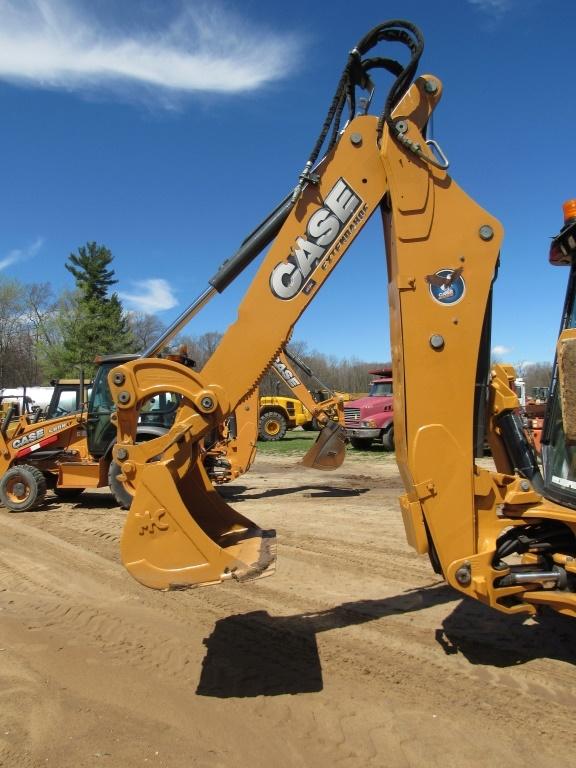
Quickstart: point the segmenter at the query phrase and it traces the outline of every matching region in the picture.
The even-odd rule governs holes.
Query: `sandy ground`
[[[415,555],[405,543],[397,499],[401,487],[393,461],[355,455],[333,474],[305,471],[291,458],[259,458],[251,472],[222,490],[229,502],[247,516],[278,531],[278,570],[273,577],[246,584],[232,583],[185,592],[159,593],[140,587],[119,564],[118,542],[124,515],[107,493],[85,494],[81,503],[61,504],[53,497],[42,510],[20,514],[0,510],[0,765],[12,768],[107,766],[117,768],[148,765],[169,768],[374,766],[378,768],[492,766],[551,766],[576,764],[573,714],[576,701],[575,622],[552,614],[529,621],[503,616],[462,598],[434,575],[426,558]]]

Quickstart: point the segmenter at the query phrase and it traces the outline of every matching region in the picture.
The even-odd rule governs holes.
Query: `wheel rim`
[[[7,497],[12,503],[17,504],[24,502],[29,496],[31,491],[30,487],[22,477],[15,476],[17,477],[10,478],[6,485],[5,491]]]
[[[280,425],[278,421],[267,421],[265,428],[266,434],[272,436],[276,436],[280,431]]]

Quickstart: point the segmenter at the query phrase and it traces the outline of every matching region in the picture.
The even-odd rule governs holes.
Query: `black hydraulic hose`
[[[496,420],[500,429],[507,454],[515,470],[523,477],[529,480],[537,492],[542,494],[544,490],[543,481],[534,451],[526,438],[522,421],[519,415],[513,411],[507,411]]]
[[[0,431],[5,437],[9,424],[13,417],[15,410],[15,405],[11,404],[8,409],[0,427]]]
[[[384,68],[397,76],[386,102],[386,109],[391,110],[411,84],[424,46],[422,34],[416,26],[406,21],[394,20],[378,25],[362,38],[350,54],[319,136],[308,160],[295,193],[290,195],[248,236],[234,256],[224,262],[216,274],[209,280],[209,284],[220,293],[237,277],[276,236],[291,210],[304,183],[312,180],[311,171],[316,163],[331,126],[333,130],[329,148],[337,141],[342,113],[347,97],[354,106],[354,90],[357,85],[366,89],[371,82],[367,72],[375,68]],[[411,52],[410,62],[405,67],[396,61],[388,58],[374,58],[362,60],[362,56],[382,41],[403,43]]]
[[[332,393],[332,389],[319,379],[319,378],[305,362],[294,353],[293,353],[286,348],[284,350],[286,357],[290,360],[297,366],[307,375],[312,379],[318,383],[322,388],[331,393]]]
[[[350,116],[354,117],[355,105],[355,88],[360,87],[370,91],[373,87],[368,72],[376,68],[382,68],[392,73],[396,78],[387,104],[395,105],[411,84],[424,44],[422,34],[416,26],[407,21],[395,20],[380,24],[363,37],[350,54],[319,136],[300,176],[298,185],[244,241],[236,253],[222,264],[218,271],[209,281],[209,288],[172,323],[173,324],[140,355],[147,358],[156,355],[189,321],[213,296],[215,292],[221,293],[276,237],[307,183],[317,183],[318,179],[313,172],[322,148],[331,129],[332,133],[328,147],[329,151],[340,138],[340,119],[347,100],[350,106]],[[365,53],[382,41],[398,42],[407,46],[411,52],[411,59],[406,67],[394,60],[382,57],[361,59]]]
[[[284,352],[285,352],[286,357],[290,360],[309,376],[313,377],[314,375],[311,369],[294,353],[285,348]]]
[[[244,241],[234,256],[224,262],[220,267],[217,273],[209,280],[209,284],[220,293],[248,266],[277,235],[294,205],[291,192]]]
[[[351,118],[355,113],[355,88],[359,87],[370,91],[373,87],[368,72],[376,68],[384,69],[396,76],[378,124],[377,139],[381,138],[384,122],[389,120],[392,110],[411,85],[424,47],[423,35],[417,26],[405,20],[391,20],[376,26],[362,38],[350,53],[320,133],[300,178],[300,183],[309,178],[310,171],[319,158],[321,150],[332,127],[331,137],[327,147],[328,151],[334,146],[340,134],[340,123],[343,110],[348,99]],[[365,59],[361,57],[381,42],[396,42],[405,45],[411,52],[410,62],[405,66],[394,60],[383,57]]]

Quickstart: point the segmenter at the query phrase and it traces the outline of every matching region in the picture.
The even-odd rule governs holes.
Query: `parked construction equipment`
[[[428,553],[433,568],[460,592],[508,614],[534,614],[540,605],[576,617],[576,202],[566,209],[566,224],[552,242],[551,262],[571,268],[542,442],[542,470],[523,431],[511,367],[490,364],[491,300],[503,231],[499,222],[464,193],[447,173],[448,163],[437,143],[426,139],[425,132],[443,90],[439,78],[427,75],[414,79],[424,42],[418,29],[408,22],[395,21],[380,25],[363,38],[351,52],[323,129],[296,187],[211,279],[210,286],[167,331],[172,335],[271,244],[243,300],[237,316],[200,373],[175,361],[154,357],[164,340],[160,338],[141,358],[120,364],[108,375],[119,431],[112,453],[134,495],[121,538],[121,560],[132,575],[144,585],[159,589],[182,588],[234,579],[243,581],[271,574],[275,561],[274,531],[264,530],[229,506],[214,490],[202,462],[202,440],[245,400],[288,339],[298,319],[376,209],[382,212],[387,259],[394,394],[394,436],[397,460],[406,492],[400,502],[408,542],[420,553]],[[140,444],[137,435],[140,416],[147,403],[169,391],[179,396],[174,422],[166,433]],[[379,117],[368,114],[374,88],[372,77],[378,67],[393,73],[395,80]],[[367,54],[381,41],[406,45],[409,51],[409,64]],[[487,470],[473,460],[482,452],[486,431],[497,470]],[[351,112],[343,129],[340,121],[347,103]],[[365,99],[356,99],[357,89],[365,90]],[[319,156],[326,139],[326,155]]]
[[[97,370],[86,409],[82,406],[84,382],[74,380],[55,382],[51,399],[47,410],[48,420],[40,420],[41,411],[33,416],[23,412],[16,422],[11,422],[9,413],[4,419],[0,431],[0,502],[11,511],[26,511],[41,504],[48,488],[62,499],[77,498],[85,489],[109,486],[122,505],[129,505],[131,500],[126,486],[117,482],[118,467],[112,460],[112,446],[116,439],[115,410],[107,380],[108,372],[119,364],[134,359],[136,355],[114,355],[99,358]],[[136,430],[138,442],[164,434],[172,423],[178,402],[176,395],[165,392],[142,405]]]
[[[346,434],[353,448],[360,450],[367,450],[376,442],[380,443],[388,451],[394,451],[393,379],[391,367],[369,371],[375,378],[371,382],[368,394],[364,397],[352,400],[346,403],[344,407]]]

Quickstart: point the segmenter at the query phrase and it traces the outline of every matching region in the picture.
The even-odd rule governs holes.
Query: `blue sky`
[[[426,44],[419,71],[435,74],[444,83],[444,96],[434,116],[434,135],[451,161],[450,174],[467,192],[503,222],[506,231],[495,297],[493,346],[500,359],[516,363],[552,360],[568,270],[548,266],[548,242],[562,224],[561,202],[576,195],[574,167],[573,31],[576,25],[576,4],[559,0],[421,0],[312,3],[308,2],[141,0],[0,0],[0,274],[30,282],[51,282],[56,291],[74,284],[64,265],[69,254],[92,239],[112,249],[119,292],[127,308],[156,313],[167,324],[207,287],[208,280],[266,214],[292,189],[316,139],[349,50],[373,26],[388,19],[405,18],[421,27]],[[379,221],[372,220],[296,327],[295,338],[329,355],[370,360],[389,360],[388,315],[384,253]],[[199,314],[187,330],[194,335],[225,328],[233,320],[253,268]],[[390,82],[381,79],[375,104],[382,105]]]

